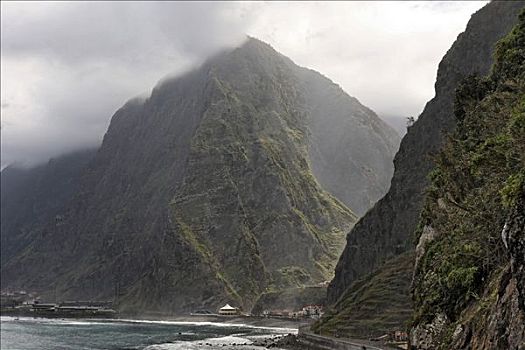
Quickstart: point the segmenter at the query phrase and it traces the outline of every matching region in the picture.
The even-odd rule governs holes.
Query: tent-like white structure
[[[219,309],[219,314],[222,315],[237,315],[238,313],[238,309],[229,305],[230,304],[226,304],[226,305]]]

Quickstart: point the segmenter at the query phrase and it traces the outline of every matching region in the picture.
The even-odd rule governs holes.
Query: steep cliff
[[[498,43],[493,68],[488,78],[471,77],[463,82],[456,95],[455,114],[458,125],[456,130],[437,157],[437,165],[431,176],[431,183],[417,232],[420,237],[414,279],[415,316],[412,344],[416,349],[521,349],[525,347],[524,271],[525,267],[525,69],[525,11],[520,14],[520,21],[513,31]]]
[[[343,145],[352,145],[338,171],[354,167],[359,170],[352,188],[362,187],[364,180],[369,191],[341,194],[346,203],[366,206],[386,189],[389,165],[397,140],[395,133],[372,112],[320,74],[301,68],[260,41],[250,38],[242,47],[218,55],[185,76],[160,83],[146,100],[132,100],[115,113],[98,154],[83,174],[74,198],[58,213],[63,219],[58,226],[53,219],[43,229],[32,231],[29,245],[2,265],[2,285],[56,294],[60,298],[116,298],[121,309],[173,312],[216,307],[227,301],[249,310],[261,294],[320,282],[331,278],[335,264],[344,244],[344,233],[356,222],[356,216],[342,203],[323,189],[323,185],[337,195],[338,189],[330,185],[337,174],[320,172],[323,163],[336,170],[341,159],[334,159],[332,152]],[[364,136],[371,148],[367,158],[358,154],[365,143]],[[351,139],[356,132],[366,135]],[[334,138],[325,138],[332,131]]]
[[[413,248],[413,232],[416,227],[421,210],[424,191],[428,184],[427,176],[433,167],[431,156],[438,152],[444,141],[444,135],[454,129],[456,123],[453,112],[454,94],[455,89],[463,78],[475,73],[482,75],[487,74],[491,66],[494,44],[508,32],[516,22],[518,11],[524,6],[524,2],[509,2],[497,1],[490,3],[473,15],[464,33],[460,34],[439,65],[435,87],[436,95],[425,107],[415,124],[411,126],[402,141],[394,160],[395,169],[389,192],[359,221],[347,237],[347,245],[337,265],[335,277],[329,287],[328,294],[329,301],[336,302],[351,285],[357,279],[371,272],[391,257]]]
[[[517,20],[518,13],[525,5],[523,1],[508,2],[496,1],[490,3],[473,15],[468,24],[464,33],[460,34],[439,65],[435,86],[436,96],[428,102],[415,124],[409,128],[394,159],[395,170],[389,191],[356,225],[347,237],[347,245],[337,265],[335,275],[328,289],[328,300],[333,306],[329,315],[316,326],[318,331],[344,334],[351,336],[377,335],[387,330],[405,329],[410,318],[411,298],[408,292],[411,281],[411,273],[396,273],[390,281],[398,288],[387,288],[376,276],[383,276],[386,271],[397,270],[393,264],[396,260],[404,262],[397,269],[410,268],[402,257],[414,249],[415,232],[422,209],[424,194],[429,184],[428,175],[434,166],[433,157],[443,146],[447,134],[454,130],[457,123],[454,113],[455,90],[462,80],[472,74],[487,75],[493,62],[493,52],[496,42],[509,32]],[[384,311],[394,323],[382,322],[383,315],[380,308],[371,307],[369,317],[361,320],[354,311],[360,307],[359,294],[366,295],[371,292],[375,294],[375,306],[386,300],[394,301],[383,305]],[[363,286],[360,281],[369,281],[371,286]]]

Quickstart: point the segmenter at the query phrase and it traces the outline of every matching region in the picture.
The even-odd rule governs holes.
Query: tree
[[[407,129],[411,127],[414,123],[415,122],[415,118],[412,116],[410,116],[406,118],[406,123]]]

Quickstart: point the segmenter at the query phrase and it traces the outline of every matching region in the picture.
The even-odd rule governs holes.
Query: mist
[[[487,2],[434,3],[418,2],[347,2],[322,3],[308,2],[273,3],[215,2],[1,2],[1,49],[1,144],[2,168],[11,163],[30,166],[46,161],[51,157],[100,144],[113,113],[129,99],[139,95],[147,96],[156,83],[166,75],[176,76],[201,64],[207,58],[222,49],[239,46],[248,34],[267,42],[299,64],[317,70],[342,86],[344,90],[383,116],[417,116],[434,93],[433,88],[438,62],[459,33],[463,31],[471,14]]]

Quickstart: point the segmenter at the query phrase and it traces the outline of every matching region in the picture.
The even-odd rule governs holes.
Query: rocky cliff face
[[[472,16],[464,33],[460,34],[456,41],[440,63],[435,86],[436,96],[428,102],[415,124],[410,128],[401,143],[400,148],[394,159],[395,170],[389,191],[356,225],[347,238],[347,245],[337,265],[335,277],[329,287],[328,296],[330,302],[335,303],[357,279],[381,267],[382,263],[392,257],[412,249],[415,229],[421,212],[424,192],[429,183],[427,177],[433,167],[432,156],[442,147],[445,135],[455,128],[456,122],[454,115],[454,92],[460,81],[471,74],[487,75],[493,61],[492,56],[495,43],[510,31],[524,2],[510,2],[496,1],[490,3]]]
[[[355,131],[367,135],[371,150],[367,157],[353,153],[367,151],[356,146],[340,169],[358,168],[360,172],[351,188],[361,187],[364,180],[370,191],[340,194],[347,204],[365,205],[386,190],[388,174],[381,175],[396,147],[396,134],[372,112],[321,75],[301,68],[260,41],[251,38],[241,47],[214,57],[197,70],[158,85],[147,100],[131,100],[115,114],[99,151],[83,174],[74,197],[58,214],[64,219],[58,225],[53,219],[42,229],[32,231],[28,245],[2,265],[2,285],[55,293],[61,298],[117,299],[122,309],[167,312],[216,307],[227,301],[249,310],[262,292],[281,290],[319,282],[330,278],[344,243],[344,233],[357,221],[354,213],[321,186],[338,195],[338,188],[331,185],[337,175],[321,172],[323,164],[337,170],[331,151],[343,145],[366,142],[360,136],[351,141]],[[331,129],[336,137],[324,139]]]
[[[523,272],[525,268],[525,206],[525,12],[521,12],[518,26],[498,44],[493,68],[488,78],[471,77],[463,82],[456,95],[455,111],[458,127],[436,159],[437,165],[431,176],[432,180],[417,232],[421,236],[413,283],[415,306],[414,329],[412,333],[412,346],[416,349],[520,349],[525,347],[525,317]]]

